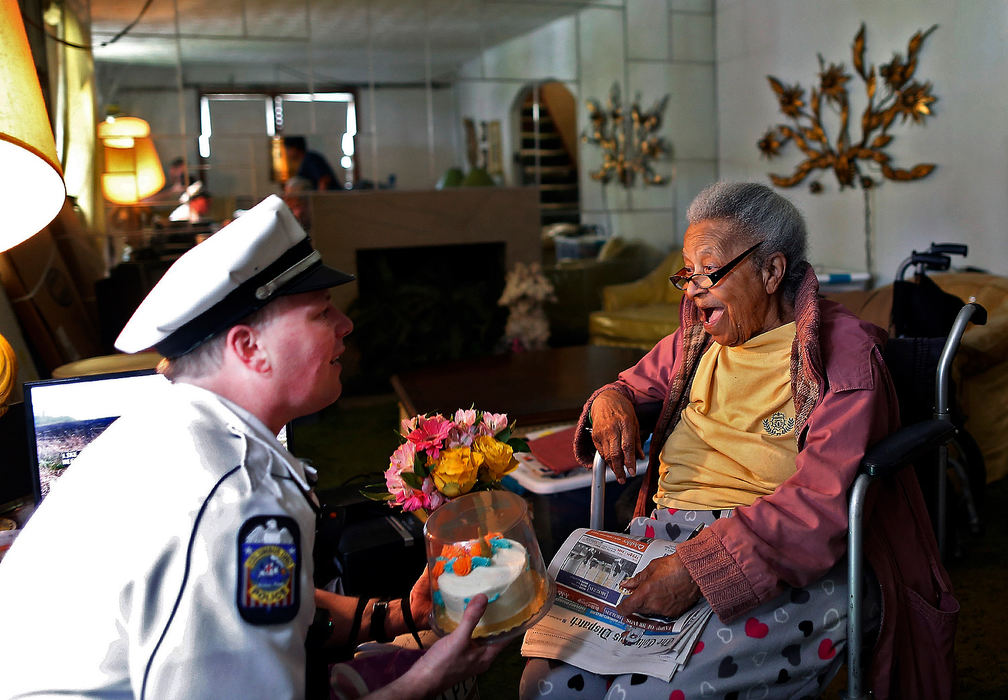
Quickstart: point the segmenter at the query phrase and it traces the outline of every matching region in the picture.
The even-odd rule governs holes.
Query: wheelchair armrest
[[[875,444],[867,450],[862,460],[860,471],[874,478],[890,476],[906,465],[934,451],[934,449],[952,439],[956,429],[950,422],[937,419],[923,421],[904,427]]]

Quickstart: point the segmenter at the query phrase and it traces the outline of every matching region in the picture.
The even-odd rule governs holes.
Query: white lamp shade
[[[44,228],[58,213],[64,204],[66,193],[58,160],[53,136],[36,71],[16,0],[0,0],[0,117],[0,211],[5,212],[0,227],[0,251],[16,245]]]

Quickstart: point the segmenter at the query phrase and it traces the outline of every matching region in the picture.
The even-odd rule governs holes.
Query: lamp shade
[[[145,120],[135,117],[109,117],[98,125],[98,136],[103,142],[105,146],[116,148],[131,148],[134,144],[134,139],[147,137],[151,134],[149,125]]]
[[[21,17],[17,0],[0,0],[0,211],[4,212],[0,226],[0,251],[16,245],[44,228],[58,213],[65,202],[66,191],[44,100]]]
[[[127,137],[117,135],[110,138],[113,143],[124,143],[123,139],[128,138],[132,141],[132,146],[127,148],[112,146],[105,140],[103,149],[105,164],[101,180],[103,194],[109,201],[119,204],[131,204],[154,194],[161,190],[165,183],[165,176],[153,141],[148,137],[135,136]]]

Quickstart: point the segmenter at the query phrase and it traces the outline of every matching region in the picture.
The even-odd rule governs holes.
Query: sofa
[[[669,282],[669,276],[683,268],[682,251],[674,251],[666,256],[659,265],[642,278],[627,283],[607,286],[602,289],[602,309],[591,313],[589,317],[589,339],[592,344],[632,347],[650,350],[659,339],[675,331],[679,324],[679,305],[683,293]]]
[[[952,272],[928,275],[943,291],[954,295],[966,302],[972,297],[988,311],[988,322],[982,326],[970,325],[964,333],[954,372],[958,387],[958,399],[966,419],[965,427],[977,441],[985,460],[988,483],[1008,475],[1008,403],[1008,278],[990,274],[974,272]],[[892,331],[891,320],[893,289],[891,284],[873,290],[837,293],[826,296],[843,304],[861,318]]]
[[[653,247],[642,242],[613,237],[607,240],[597,254],[590,257],[562,259],[543,267],[544,274],[554,286],[556,300],[546,305],[546,311],[550,324],[550,343],[555,346],[582,345],[589,341],[589,315],[602,307],[602,290],[610,286],[637,279],[648,271],[658,254]]]

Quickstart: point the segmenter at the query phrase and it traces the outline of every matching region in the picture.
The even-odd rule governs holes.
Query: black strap
[[[419,635],[418,630],[412,615],[408,594],[400,600],[403,619],[408,629],[416,641],[419,649],[425,649],[424,645]]]
[[[370,631],[375,640],[380,643],[386,643],[391,642],[393,638],[386,633],[385,625],[388,609],[388,599],[383,598],[376,601],[373,607],[370,622]]]

